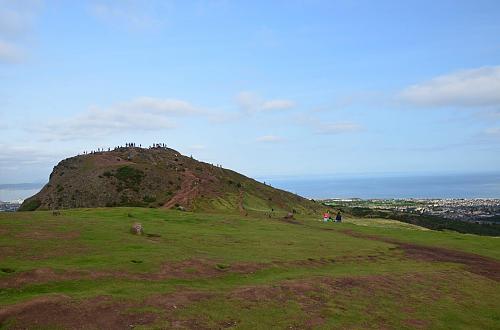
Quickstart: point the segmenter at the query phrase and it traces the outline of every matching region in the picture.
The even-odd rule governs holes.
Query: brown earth
[[[412,259],[435,262],[446,262],[463,264],[469,272],[484,276],[496,281],[500,281],[500,262],[496,260],[475,254],[438,247],[432,247],[403,242],[388,238],[378,236],[363,234],[349,230],[341,230],[342,233],[355,237],[380,241],[396,245],[399,249],[403,250],[406,256]]]
[[[227,293],[198,291],[179,287],[175,292],[153,295],[141,301],[118,300],[103,296],[82,300],[76,300],[62,295],[41,297],[0,309],[0,325],[7,324],[14,329],[23,329],[37,327],[60,327],[70,329],[125,329],[140,325],[151,326],[160,321],[174,328],[205,329],[211,328],[202,314],[195,318],[187,318],[177,313],[194,303],[214,299],[222,299],[239,308],[250,310],[267,302],[275,302],[285,307],[288,302],[297,302],[304,313],[306,319],[297,319],[291,328],[296,329],[311,329],[324,325],[328,318],[332,317],[332,308],[335,313],[344,313],[350,309],[352,300],[359,301],[376,302],[383,298],[396,303],[399,310],[394,313],[407,316],[402,322],[411,328],[429,328],[429,321],[416,318],[416,307],[441,299],[445,294],[447,298],[459,302],[462,298],[457,290],[450,290],[450,285],[459,287],[463,274],[457,271],[450,270],[426,273],[416,273],[362,276],[348,276],[339,278],[319,277],[284,281],[268,285],[258,285],[244,286],[234,289]],[[369,304],[361,311],[370,317],[367,324],[360,321],[359,328],[390,328],[391,315],[377,315],[377,308],[370,308]],[[233,327],[240,323],[236,317],[220,321],[219,328]],[[426,286],[425,295],[412,293],[415,288]],[[153,307],[155,311],[146,311]],[[5,322],[15,320],[11,323]]]
[[[74,300],[64,296],[49,296],[34,299],[24,303],[14,305],[0,310],[0,325],[10,318],[16,319],[8,328],[13,329],[51,328],[78,329],[129,329],[135,326],[149,324],[153,322],[157,319],[157,314],[149,312],[133,313],[127,312],[127,308],[134,307],[134,304],[127,302],[118,302],[108,297],[96,297],[82,301]]]
[[[31,239],[39,240],[52,239],[61,239],[70,240],[78,238],[80,235],[80,233],[76,231],[68,232],[62,232],[45,230],[39,229],[41,230],[32,230],[23,232],[15,235],[16,238]]]
[[[186,207],[191,206],[191,202],[195,200],[199,196],[200,192],[200,186],[201,180],[196,177],[191,171],[186,171],[182,174],[183,178],[182,183],[180,189],[169,201],[165,203],[163,207],[168,208],[173,208],[176,204],[182,206]]]
[[[146,280],[159,281],[169,279],[188,279],[220,277],[230,274],[252,274],[260,270],[267,269],[273,267],[289,268],[298,267],[322,267],[337,262],[374,262],[388,257],[389,255],[383,253],[376,255],[343,256],[335,259],[321,258],[311,258],[303,260],[277,261],[266,263],[244,262],[229,264],[225,264],[214,260],[198,259],[192,259],[176,262],[169,262],[162,264],[159,270],[155,272],[145,273],[133,273],[121,271],[100,271],[90,270],[56,271],[50,268],[39,268],[23,272],[13,273],[4,277],[0,283],[0,288],[19,288],[29,284],[71,280],[114,278],[138,280]]]

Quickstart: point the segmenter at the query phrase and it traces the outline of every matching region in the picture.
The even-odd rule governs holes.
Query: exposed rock
[[[144,233],[142,224],[138,223],[134,223],[130,229],[130,232],[135,235],[143,235]]]

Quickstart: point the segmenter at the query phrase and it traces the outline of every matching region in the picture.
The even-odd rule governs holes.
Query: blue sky
[[[14,1],[0,0],[0,183],[45,182],[57,161],[86,150],[119,145],[132,141],[146,145],[159,141],[198,159],[228,167],[254,177],[340,175],[365,175],[369,173],[431,173],[485,172],[499,170],[500,159],[500,2],[496,1],[172,1]]]

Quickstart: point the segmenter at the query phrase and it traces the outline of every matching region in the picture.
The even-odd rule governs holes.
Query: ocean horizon
[[[295,177],[271,177],[259,179],[275,187],[292,192],[304,197],[317,199],[338,198],[361,198],[365,199],[376,198],[420,198],[424,199],[441,198],[500,198],[500,173],[471,173],[467,174],[431,174],[389,175],[335,176]]]
[[[277,188],[281,189],[309,198],[317,199],[338,198],[361,198],[365,199],[376,198],[420,198],[424,199],[441,198],[500,198],[500,173],[472,173],[464,174],[433,174],[365,175],[319,176],[260,177],[256,179]],[[0,201],[11,201],[30,197],[37,193],[43,187],[45,183],[22,183],[18,184],[0,184]]]

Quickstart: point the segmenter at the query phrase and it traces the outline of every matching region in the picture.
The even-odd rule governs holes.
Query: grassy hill
[[[174,208],[181,207],[190,210],[217,211],[234,211],[242,213],[279,211],[301,213],[314,213],[321,209],[319,205],[299,196],[274,188],[232,171],[187,157],[172,149],[160,147],[151,149],[132,147],[127,147],[108,151],[76,156],[62,161],[54,168],[49,181],[38,194],[26,200],[21,207],[20,211],[63,209],[71,208],[129,206]]]
[[[0,328],[84,328],[107,329],[144,328],[215,329],[224,328],[247,329],[361,328],[366,329],[444,328],[451,329],[494,329],[500,326],[498,299],[500,295],[500,240],[496,237],[484,237],[448,232],[438,232],[386,219],[347,219],[343,224],[323,223],[304,215],[297,215],[297,219],[287,221],[277,216],[273,218],[252,213],[247,216],[225,213],[182,212],[174,210],[141,208],[64,209],[59,216],[49,211],[23,212],[0,215]],[[145,235],[138,236],[128,233],[134,221],[144,225]]]

